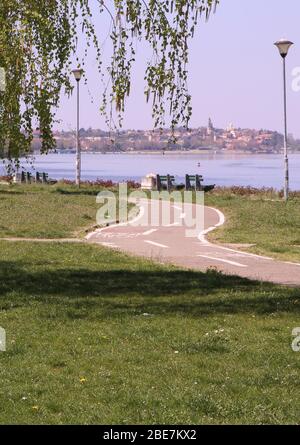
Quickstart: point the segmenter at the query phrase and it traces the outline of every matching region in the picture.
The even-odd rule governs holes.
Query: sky
[[[282,62],[274,42],[281,38],[286,38],[294,42],[287,59],[288,111],[289,132],[300,138],[300,93],[292,90],[292,70],[300,66],[300,0],[220,0],[219,6],[208,22],[203,21],[199,23],[197,32],[190,44],[189,89],[192,96],[193,115],[190,124],[191,129],[206,125],[210,116],[216,128],[225,128],[231,122],[235,127],[276,130],[282,132],[283,117]],[[148,53],[144,43],[139,43],[137,47],[137,61],[133,72],[131,97],[127,100],[123,129],[152,129],[153,125],[150,106],[145,103],[144,90],[144,78],[145,58]],[[98,110],[101,96],[101,88],[95,62],[91,56],[87,61],[86,67],[88,78],[88,87],[82,85],[81,94],[81,127],[106,128],[105,121]],[[56,115],[60,122],[55,128],[68,130],[75,128],[76,118],[76,98],[74,93],[72,97],[61,96],[61,105]],[[108,18],[99,22],[99,28],[103,28],[104,38],[107,33]],[[103,57],[108,60],[109,47]]]

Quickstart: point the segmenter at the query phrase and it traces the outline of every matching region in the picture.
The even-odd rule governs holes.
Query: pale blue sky
[[[191,127],[206,125],[209,115],[217,127],[226,127],[230,121],[237,127],[264,128],[282,131],[282,73],[281,60],[273,42],[283,37],[291,39],[295,44],[287,58],[288,84],[289,131],[300,138],[300,93],[292,92],[292,69],[300,64],[300,4],[299,0],[221,0],[219,7],[208,23],[201,22],[190,48],[190,76],[189,85],[193,100],[193,116],[191,122]],[[153,126],[150,107],[145,104],[143,72],[147,51],[143,43],[137,46],[137,62],[133,77],[131,98],[128,99],[123,128],[145,129]],[[87,60],[90,94],[86,87],[82,87],[82,112],[81,125],[85,127],[105,128],[105,123],[98,111],[98,104],[101,88],[94,61]],[[59,127],[67,129],[75,127],[75,95],[71,98],[63,97],[58,116],[62,121]],[[91,103],[90,93],[95,98],[95,104]]]

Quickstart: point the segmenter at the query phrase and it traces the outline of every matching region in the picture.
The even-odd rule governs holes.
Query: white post
[[[77,125],[76,146],[76,185],[80,186],[81,178],[81,156],[80,137],[80,90],[79,85],[81,80],[77,80]]]
[[[287,59],[283,58],[283,71],[284,93],[284,168],[285,172],[284,175],[285,179],[284,186],[284,197],[285,201],[288,201],[289,195],[289,171],[288,150],[288,140],[287,119],[287,99],[286,78],[286,60]]]
[[[287,203],[289,196],[289,172],[288,151],[288,141],[287,118],[287,99],[286,76],[286,58],[288,54],[290,48],[294,43],[286,39],[282,39],[274,43],[278,49],[280,54],[283,59],[283,76],[284,98],[284,198]]]

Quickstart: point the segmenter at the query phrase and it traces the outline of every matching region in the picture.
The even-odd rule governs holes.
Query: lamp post
[[[76,142],[76,185],[80,186],[81,176],[81,157],[80,136],[80,87],[80,81],[82,77],[83,73],[83,70],[78,68],[79,69],[74,69],[72,72],[77,83],[77,121]]]
[[[290,48],[293,44],[293,42],[283,39],[282,39],[274,43],[278,49],[281,56],[283,60],[283,76],[284,98],[284,168],[285,172],[284,193],[284,198],[287,203],[289,194],[289,171],[288,150],[288,146],[287,148],[288,141],[287,118],[287,99],[286,76],[286,57]]]

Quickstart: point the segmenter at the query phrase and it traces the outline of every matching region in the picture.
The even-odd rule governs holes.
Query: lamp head
[[[79,82],[81,79],[84,72],[83,69],[78,68],[73,70],[72,71],[72,72],[76,81]]]
[[[294,43],[290,41],[285,39],[282,39],[278,41],[273,44],[278,48],[279,52],[282,57],[282,58],[286,58],[287,55],[290,48],[293,44]]]

